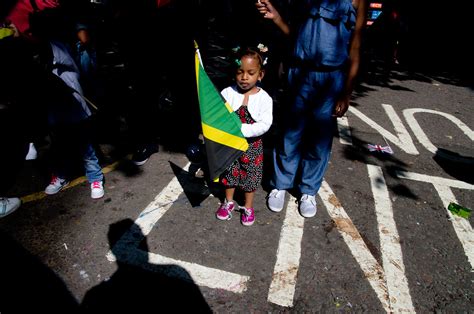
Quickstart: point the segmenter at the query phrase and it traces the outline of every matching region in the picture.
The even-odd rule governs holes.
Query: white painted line
[[[150,232],[159,220],[171,207],[183,193],[183,189],[175,176],[170,182],[140,214],[135,222],[135,226],[128,230],[116,244],[107,254],[107,260],[112,261],[119,260],[136,266],[147,267],[151,270],[156,270],[156,265],[175,265],[183,267],[190,275],[195,284],[206,287],[223,289],[237,293],[241,293],[246,290],[249,277],[183,261],[177,260],[153,253],[148,252],[138,249],[139,244]],[[190,280],[188,273],[175,271],[180,268],[168,268],[175,270],[166,274],[185,280]],[[190,164],[188,163],[184,169],[187,170]]]
[[[407,109],[403,110],[403,114],[408,124],[417,138],[420,143],[429,151],[434,154],[438,153],[438,148],[431,142],[426,134],[422,129],[418,122],[413,115],[416,113],[427,113],[440,115],[444,117],[453,122],[453,126],[457,127],[472,141],[474,141],[474,131],[470,128],[458,118],[450,114],[438,111],[428,109],[416,108],[411,109]],[[459,161],[467,163],[474,163],[471,159],[465,158],[445,154],[442,156],[455,161]]]
[[[396,171],[397,177],[411,180],[424,182],[429,183],[440,186],[447,186],[453,188],[465,189],[474,190],[474,185],[462,181],[433,176],[411,172],[403,171]]]
[[[415,311],[409,289],[408,281],[405,274],[405,269],[400,239],[393,214],[393,210],[388,189],[381,168],[373,165],[367,165],[372,191],[374,197],[376,214],[380,241],[380,247],[382,255],[383,267],[385,274],[390,301],[391,310],[398,313],[403,312],[414,313]]]
[[[399,171],[396,173],[397,177],[417,181],[425,182],[433,184],[449,216],[456,234],[464,250],[472,269],[474,270],[474,234],[472,226],[468,220],[458,216],[454,215],[447,209],[450,202],[458,203],[451,189],[454,188],[474,190],[474,185],[466,183],[461,181],[415,173],[409,172]]]
[[[158,254],[150,253],[149,255],[150,263],[155,264],[174,264],[182,267],[190,273],[193,279],[198,285],[216,289],[221,289],[237,293],[243,293],[247,288],[247,284],[250,278],[249,276],[245,276],[221,270],[203,266],[198,264],[181,261],[166,257]],[[174,275],[173,273],[168,275]]]
[[[348,215],[326,181],[323,181],[319,194],[329,214],[336,225],[345,242],[364,273],[365,277],[368,279],[369,283],[379,299],[386,312],[391,312],[387,287],[386,287],[384,271],[380,265],[373,256],[363,240],[361,236]]]
[[[175,176],[170,182],[156,197],[140,214],[138,218],[134,221],[141,229],[144,236],[147,236],[159,219],[163,217],[173,204],[183,192],[183,190],[177,178]],[[190,164],[188,164],[185,169],[186,171]]]
[[[339,140],[341,144],[346,145],[352,145],[352,139],[348,118],[345,116],[342,117],[337,119],[337,124],[339,136]]]
[[[408,131],[403,124],[400,118],[395,111],[391,105],[387,104],[382,104],[383,107],[391,121],[394,126],[394,129],[397,135],[394,135],[385,129],[377,123],[368,117],[360,111],[356,109],[352,106],[349,106],[349,111],[358,117],[367,124],[371,127],[377,131],[384,137],[395,145],[401,150],[409,154],[415,155],[419,154]]]
[[[293,306],[293,302],[295,291],[301,253],[301,241],[303,236],[304,222],[304,218],[299,215],[295,197],[290,196],[286,210],[286,214],[281,231],[276,261],[268,296],[268,301],[282,306],[289,307]]]

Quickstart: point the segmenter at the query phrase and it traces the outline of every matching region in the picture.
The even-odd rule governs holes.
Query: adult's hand
[[[259,0],[256,4],[257,10],[262,14],[264,18],[274,20],[280,17],[279,13],[278,12],[273,6],[269,0]]]
[[[343,116],[347,111],[349,107],[350,96],[342,96],[344,97],[339,97],[337,101],[336,102],[333,113],[333,117],[339,118]]]

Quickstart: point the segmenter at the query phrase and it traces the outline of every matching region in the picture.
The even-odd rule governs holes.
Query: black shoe
[[[159,150],[157,145],[153,145],[149,144],[150,145],[147,145],[142,148],[136,150],[132,157],[132,161],[135,165],[140,166],[146,163],[151,155],[158,152]]]

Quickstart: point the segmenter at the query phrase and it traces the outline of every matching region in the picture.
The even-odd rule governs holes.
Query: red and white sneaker
[[[60,191],[69,184],[69,181],[66,180],[57,176],[52,176],[51,182],[50,183],[45,189],[45,193],[49,195],[52,195],[57,193]]]
[[[91,198],[94,199],[98,199],[103,197],[104,195],[103,181],[95,181],[91,183]]]

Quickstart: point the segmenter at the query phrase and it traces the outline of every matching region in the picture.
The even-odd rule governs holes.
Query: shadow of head
[[[163,310],[203,312],[210,313],[210,309],[201,293],[199,288],[194,282],[191,276],[185,269],[178,265],[168,264],[158,264],[163,257],[157,254],[150,253],[148,248],[147,239],[139,225],[129,219],[125,219],[110,225],[108,235],[109,244],[116,259],[118,268],[109,278],[88,291],[81,305],[82,309],[87,312],[107,309],[107,312],[122,312],[126,311],[135,312],[148,311],[152,309]]]

